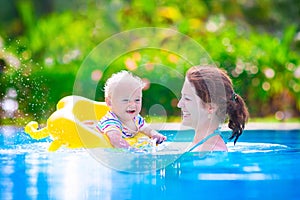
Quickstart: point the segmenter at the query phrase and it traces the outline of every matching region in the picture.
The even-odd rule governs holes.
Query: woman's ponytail
[[[229,117],[229,121],[228,126],[231,130],[232,128],[232,134],[229,139],[230,140],[234,139],[234,145],[242,133],[249,116],[248,110],[244,101],[240,96],[233,92],[232,96],[233,97],[229,99],[227,103],[227,113]]]

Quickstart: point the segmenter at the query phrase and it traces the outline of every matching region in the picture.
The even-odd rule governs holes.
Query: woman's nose
[[[182,108],[182,99],[180,97],[180,101],[179,99],[177,106],[178,108]]]

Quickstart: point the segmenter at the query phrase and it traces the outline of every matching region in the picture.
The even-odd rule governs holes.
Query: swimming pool
[[[218,152],[209,154],[193,153],[187,153],[183,155],[176,161],[165,167],[143,173],[130,173],[118,171],[105,166],[93,158],[90,153],[83,149],[74,150],[64,149],[51,153],[47,151],[49,139],[37,142],[31,139],[20,129],[13,127],[5,126],[0,128],[0,185],[0,200],[13,199],[99,199],[103,200],[144,199],[250,199],[300,199],[299,187],[300,183],[300,174],[299,170],[300,162],[300,130],[246,130],[235,147],[229,142],[229,153]],[[173,131],[162,131],[172,139]]]

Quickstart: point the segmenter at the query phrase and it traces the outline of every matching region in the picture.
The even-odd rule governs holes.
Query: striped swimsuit
[[[116,115],[116,114],[111,111],[108,111],[106,115],[98,122],[97,127],[98,130],[103,133],[107,133],[108,131],[115,130],[119,132],[122,132],[122,137],[125,138],[129,138],[134,137],[139,130],[144,126],[145,126],[145,122],[144,118],[139,115],[134,118],[134,122],[138,130],[134,132],[131,131],[125,126],[123,124]]]

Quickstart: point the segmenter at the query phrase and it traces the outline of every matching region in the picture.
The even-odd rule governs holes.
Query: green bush
[[[15,116],[43,121],[50,115],[59,99],[74,92],[74,84],[78,71],[84,60],[97,45],[113,35],[130,29],[142,27],[157,27],[174,29],[197,41],[207,52],[218,66],[227,70],[235,85],[235,91],[245,98],[247,104],[252,117],[276,116],[280,119],[299,117],[300,99],[300,80],[299,27],[298,23],[299,17],[290,7],[291,2],[298,5],[297,1],[275,2],[269,0],[263,1],[252,1],[251,5],[246,2],[238,1],[179,1],[174,0],[158,1],[135,0],[131,1],[86,1],[80,0],[72,1],[52,1],[51,6],[32,0],[12,1],[0,6],[5,16],[0,23],[0,33],[2,37],[0,48],[1,85],[0,98],[4,98],[8,88],[15,88],[18,94],[19,110]],[[133,72],[149,79],[163,76],[165,72],[159,70],[158,63],[183,73],[192,65],[179,59],[174,62],[169,56],[173,56],[171,52],[160,52],[153,50],[130,52],[111,62],[104,73],[98,84],[94,99],[103,101],[103,85],[106,79],[112,73],[122,69],[126,69],[126,59],[132,58],[136,52],[141,57],[135,61],[138,67]],[[176,107],[176,102],[179,96],[161,85],[154,85],[144,92],[144,106],[143,113],[147,114],[153,104],[162,104],[168,116],[179,115],[179,111]],[[143,66],[153,63],[155,68],[143,74]],[[178,76],[177,86],[181,86],[182,82]],[[9,13],[4,10],[15,11]],[[11,62],[14,58],[18,62]]]

